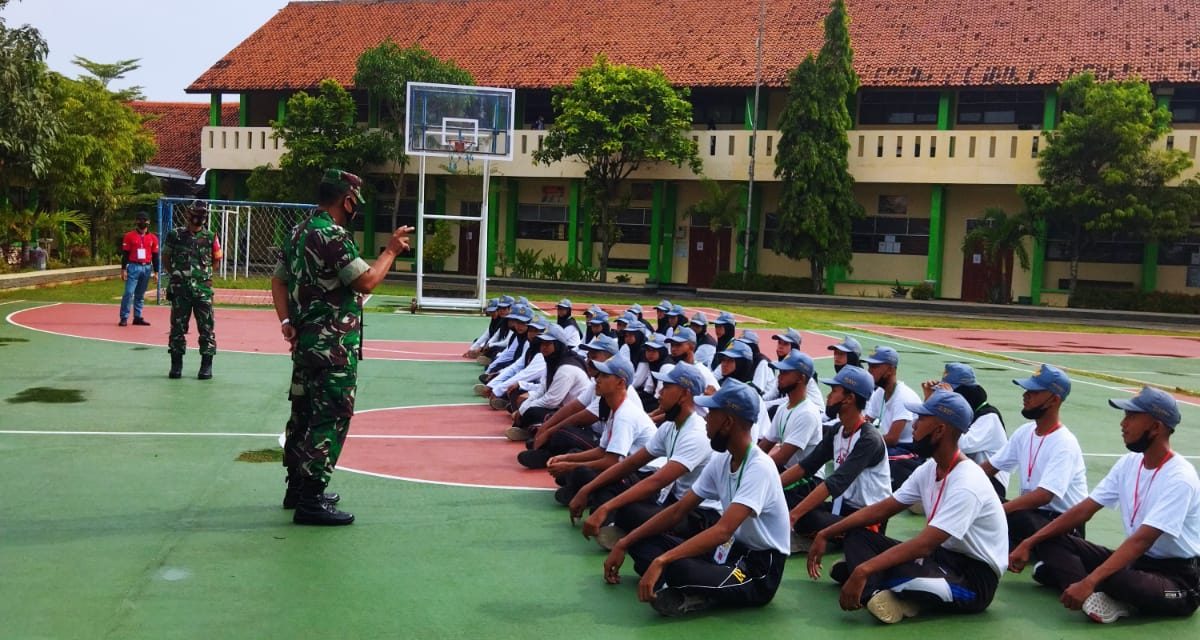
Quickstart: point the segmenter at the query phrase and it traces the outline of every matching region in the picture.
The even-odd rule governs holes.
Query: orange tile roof
[[[158,149],[156,155],[148,164],[181,170],[193,177],[198,177],[201,171],[200,160],[200,139],[202,127],[208,126],[210,105],[206,103],[135,101],[127,104],[141,115],[151,117],[144,125],[153,133]],[[238,103],[224,103],[222,107],[222,126],[234,126],[238,124]]]
[[[758,3],[747,0],[725,3],[706,0],[337,0],[324,2],[292,2],[195,81],[187,91],[198,92],[311,88],[328,76],[350,86],[358,54],[388,37],[405,47],[413,42],[470,70],[480,84],[530,89],[566,84],[601,51],[617,62],[660,67],[679,86],[744,87],[754,84]],[[848,0],[856,67],[865,87],[948,87],[994,85],[1051,85],[1088,68],[1104,79],[1137,75],[1155,83],[1200,83],[1200,0]],[[787,73],[820,44],[828,0],[772,0],[767,8],[763,82],[768,86],[785,86]]]

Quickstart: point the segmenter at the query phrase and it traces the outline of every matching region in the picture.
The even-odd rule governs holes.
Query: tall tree
[[[382,138],[371,133],[357,123],[357,108],[351,95],[333,79],[323,80],[316,95],[300,92],[289,98],[286,108],[287,117],[283,123],[272,121],[273,135],[285,142],[287,150],[280,158],[278,169],[270,166],[260,166],[253,171],[247,182],[252,199],[270,201],[314,202],[322,170],[335,167],[361,175],[367,166],[379,163],[384,159]]]
[[[394,184],[395,199],[392,211],[398,211],[403,192],[408,159],[405,153],[405,134],[407,86],[409,82],[424,82],[459,85],[474,85],[474,77],[451,60],[441,60],[418,45],[402,48],[389,38],[376,47],[367,50],[356,60],[355,88],[368,91],[369,99],[376,102],[380,111],[378,132],[382,137],[384,160],[395,167],[390,176]]]
[[[1039,156],[1039,174],[1043,184],[1020,186],[1019,191],[1034,220],[1057,233],[1065,241],[1070,263],[1070,292],[1076,289],[1080,258],[1097,237],[1119,233],[1146,240],[1175,239],[1187,233],[1200,201],[1200,183],[1193,179],[1169,187],[1192,163],[1182,150],[1153,149],[1153,144],[1170,129],[1171,115],[1166,106],[1157,106],[1148,84],[1138,79],[1098,83],[1089,71],[1069,78],[1060,88],[1063,110],[1060,129],[1043,132],[1048,144]]]
[[[781,179],[780,225],[771,245],[774,251],[794,259],[809,259],[814,289],[824,292],[825,270],[831,266],[849,267],[852,256],[850,235],[853,221],[864,214],[853,195],[854,181],[848,166],[849,143],[846,132],[853,126],[849,108],[858,86],[849,34],[849,20],[843,0],[834,0],[824,23],[824,45],[816,56],[809,54],[789,76],[789,94],[781,117],[775,176]]]
[[[6,195],[17,209],[23,207],[34,181],[46,171],[49,153],[61,124],[54,109],[53,82],[44,60],[49,50],[38,30],[28,25],[10,28],[0,14],[0,195]],[[1,12],[10,0],[0,0]]]
[[[140,68],[140,59],[131,59],[119,60],[113,63],[105,63],[97,62],[81,56],[76,55],[73,59],[73,63],[86,71],[107,89],[113,80],[124,79],[127,74]],[[141,86],[134,86],[113,92],[123,101],[140,100],[145,99]]]
[[[589,221],[598,228],[602,244],[600,281],[606,281],[610,250],[621,238],[616,218],[630,198],[624,188],[624,180],[642,165],[666,161],[676,166],[686,165],[698,174],[701,166],[696,143],[689,135],[693,113],[686,89],[675,89],[660,68],[648,69],[612,63],[603,55],[598,55],[591,66],[582,69],[571,85],[554,89],[553,105],[557,115],[543,141],[542,148],[533,153],[534,161],[548,165],[570,156],[586,166],[584,190],[591,204]]]

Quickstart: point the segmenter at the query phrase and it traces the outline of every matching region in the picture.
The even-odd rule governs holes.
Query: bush
[[[445,260],[455,252],[456,245],[452,237],[449,224],[444,220],[437,220],[434,224],[433,232],[426,242],[423,253],[424,263],[424,271],[438,273],[443,271]]]
[[[1095,287],[1078,287],[1068,302],[1068,307],[1076,308],[1139,311],[1161,313],[1171,313],[1196,315],[1200,314],[1200,295],[1162,292],[1144,293],[1136,290]]]
[[[560,274],[564,265],[562,261],[557,260],[554,256],[545,256],[540,262],[537,276],[541,279],[556,280],[560,279]]]
[[[926,281],[915,285],[911,288],[911,298],[914,300],[932,300],[935,294],[933,283]]]
[[[599,270],[585,266],[580,262],[577,261],[573,263],[564,263],[561,268],[559,275],[560,279],[564,281],[581,282],[596,282],[599,278]]]
[[[539,262],[541,254],[541,250],[520,249],[516,251],[512,266],[512,274],[514,278],[531,279],[537,278],[539,274]]]
[[[626,274],[618,274],[615,278],[615,282],[622,284],[626,284],[630,283],[632,279],[630,275]]]
[[[799,278],[779,275],[749,274],[743,280],[743,275],[725,272],[718,274],[711,288],[723,290],[741,290],[783,293],[796,293],[807,294],[815,292],[811,278],[805,277]]]

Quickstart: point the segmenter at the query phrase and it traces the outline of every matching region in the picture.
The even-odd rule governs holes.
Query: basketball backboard
[[[513,156],[512,136],[515,118],[513,89],[410,82],[407,89],[406,114],[406,154],[413,156],[449,157],[466,155],[475,158],[495,160],[511,160]]]

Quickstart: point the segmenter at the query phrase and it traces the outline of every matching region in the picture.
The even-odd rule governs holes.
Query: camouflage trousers
[[[306,368],[294,365],[290,390],[291,414],[286,426],[283,465],[288,469],[290,478],[318,480],[322,486],[327,486],[341,452],[354,413],[357,373],[357,363],[352,362],[348,367]]]
[[[187,349],[186,336],[189,330],[190,319],[194,314],[199,338],[199,350],[202,355],[213,356],[216,352],[212,295],[199,295],[175,293],[171,301],[170,330],[168,346],[169,353],[173,355],[183,355]]]

